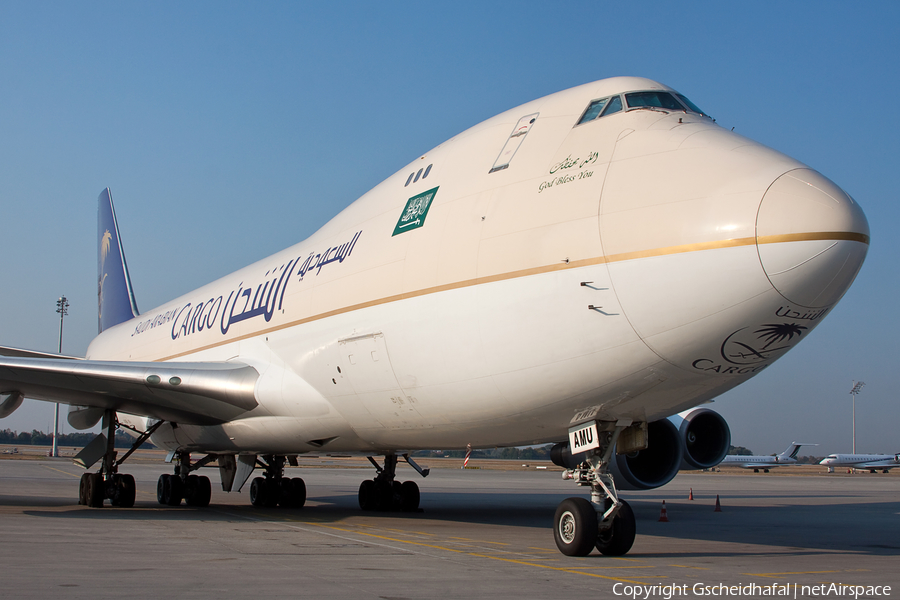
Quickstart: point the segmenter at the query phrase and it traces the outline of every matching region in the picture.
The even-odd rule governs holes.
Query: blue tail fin
[[[135,300],[117,224],[110,191],[107,187],[101,193],[98,199],[98,286],[99,332],[136,317],[139,313]]]

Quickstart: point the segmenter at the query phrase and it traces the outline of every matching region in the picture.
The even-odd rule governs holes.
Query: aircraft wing
[[[229,421],[257,407],[254,391],[259,374],[254,368],[242,363],[186,363],[75,360],[64,358],[35,357],[36,353],[16,356],[0,356],[0,392],[4,398],[2,403],[14,410],[23,397],[79,406],[109,409],[185,424],[210,425]]]

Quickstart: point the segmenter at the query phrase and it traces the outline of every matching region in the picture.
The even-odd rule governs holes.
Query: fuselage
[[[877,454],[833,454],[823,459],[819,464],[832,468],[837,467],[878,468],[890,468],[900,466],[900,454],[893,455]]]
[[[731,455],[725,457],[721,464],[756,469],[792,465],[797,463],[796,459],[786,456],[745,456]]]
[[[868,224],[859,206],[832,182],[800,162],[725,129],[691,105],[650,105],[637,92],[675,92],[651,80],[617,77],[566,90],[509,110],[460,134],[423,155],[357,200],[305,241],[101,333],[90,345],[87,358],[98,360],[231,361],[249,364],[261,372],[255,392],[259,407],[223,425],[163,427],[153,440],[163,446],[207,451],[292,454],[320,448],[369,451],[520,445],[564,440],[568,426],[586,419],[654,421],[706,401],[757,375],[809,333],[835,305],[855,277],[868,247]],[[623,109],[590,117],[598,102]]]

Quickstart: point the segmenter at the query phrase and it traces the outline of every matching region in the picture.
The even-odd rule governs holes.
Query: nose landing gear
[[[591,486],[591,501],[578,497],[569,498],[560,503],[554,515],[554,539],[560,552],[568,556],[588,556],[594,547],[604,555],[619,556],[626,554],[632,547],[636,535],[635,516],[629,504],[618,497],[613,478],[609,471],[610,460],[620,433],[630,425],[631,421],[619,421],[612,431],[600,431],[598,448],[586,453],[583,462],[563,473],[563,478],[575,480],[580,486]]]

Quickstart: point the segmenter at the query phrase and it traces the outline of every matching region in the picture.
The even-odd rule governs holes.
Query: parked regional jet
[[[772,468],[789,465],[797,464],[796,456],[799,450],[802,446],[815,446],[818,444],[810,444],[793,442],[785,451],[780,454],[772,456],[746,455],[729,455],[724,458],[720,464],[727,466],[737,466],[747,469],[753,469],[756,474],[761,469],[767,473]]]
[[[890,469],[900,466],[900,454],[891,455],[877,454],[831,454],[818,463],[828,467],[828,472],[832,472],[835,467],[869,470],[872,474],[880,470],[884,473],[888,473]]]
[[[649,79],[618,77],[576,87],[516,107],[463,132],[421,156],[358,199],[305,241],[142,314],[137,309],[109,190],[101,192],[99,212],[99,332],[80,361],[9,349],[0,361],[0,415],[8,414],[26,397],[68,403],[70,424],[82,430],[103,421],[104,433],[81,452],[80,462],[101,466],[81,479],[80,501],[91,506],[133,506],[136,486],[111,445],[119,427],[170,451],[176,467],[157,482],[159,503],[203,506],[210,502],[210,480],[194,471],[216,462],[225,491],[239,491],[258,466],[264,475],[251,480],[250,499],[255,506],[303,506],[307,492],[302,479],[284,477],[284,464],[309,451],[367,452],[377,473],[359,486],[362,509],[415,509],[420,503],[418,485],[396,481],[399,459],[427,475],[409,456],[415,449],[514,446],[556,442],[554,457],[570,479],[591,490],[591,500],[569,497],[555,512],[554,539],[565,555],[626,554],[635,539],[635,516],[617,489],[647,489],[667,484],[682,466],[705,468],[720,463],[731,441],[728,426],[718,414],[705,408],[689,411],[761,372],[808,335],[833,308],[856,276],[868,249],[870,228],[858,204],[835,184],[806,165],[721,127],[684,95]]]

